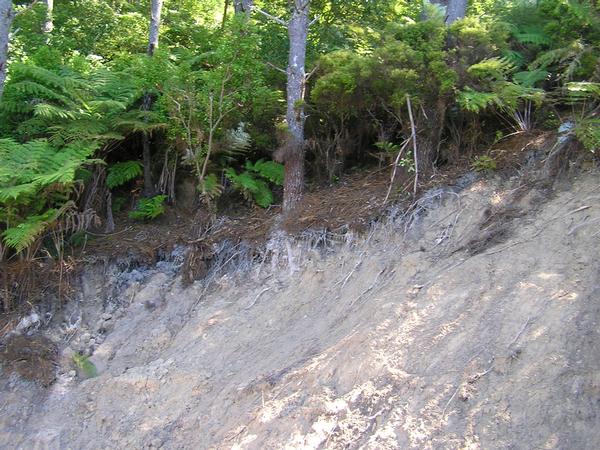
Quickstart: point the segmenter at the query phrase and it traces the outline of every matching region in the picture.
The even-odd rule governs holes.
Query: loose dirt
[[[139,279],[118,284],[112,275],[92,271],[86,276],[80,301],[71,307],[72,321],[47,333],[63,350],[56,382],[47,389],[8,370],[0,378],[0,447],[9,448],[309,449],[326,448],[405,449],[520,448],[595,449],[600,445],[600,276],[598,250],[600,239],[600,174],[590,170],[553,189],[521,178],[478,180],[461,189],[449,187],[431,190],[405,212],[397,211],[361,236],[327,251],[280,237],[282,257],[254,265],[249,273],[222,276],[209,285],[201,281],[184,288],[177,273],[156,269]],[[72,364],[73,351],[91,349],[98,376],[86,379],[77,375]]]

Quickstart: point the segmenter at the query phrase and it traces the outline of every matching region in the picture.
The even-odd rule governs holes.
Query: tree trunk
[[[284,190],[283,210],[287,212],[293,209],[301,199],[304,185],[304,156],[305,150],[304,127],[306,118],[304,104],[304,93],[306,77],[305,70],[306,48],[309,22],[308,17],[310,0],[296,0],[288,27],[289,42],[290,46],[287,73],[287,111],[286,116],[288,132],[284,161],[285,165]]]
[[[54,28],[53,20],[54,0],[45,0],[47,10],[44,24],[42,30],[45,34],[48,34],[52,32]]]
[[[159,36],[159,32],[161,21],[161,17],[163,2],[163,0],[152,0],[151,7],[151,16],[149,36],[149,43],[147,51],[148,56],[153,56],[155,49],[158,48]]]
[[[253,4],[253,0],[234,0],[234,9],[236,14],[244,13],[248,15],[250,14]]]
[[[445,98],[442,97],[437,100],[435,104],[425,108],[426,112],[421,119],[418,127],[422,132],[417,137],[417,141],[420,177],[422,180],[429,176],[432,172],[437,158],[443,132],[445,125],[445,118],[447,106]]]
[[[159,30],[160,28],[163,0],[152,0],[151,5],[151,15],[149,35],[149,42],[147,50],[148,57],[152,57],[159,42]],[[149,197],[154,196],[154,187],[152,179],[151,162],[151,155],[150,136],[145,131],[142,136],[143,157],[144,179],[144,196]],[[145,112],[151,109],[153,101],[150,93],[145,93],[142,108]]]
[[[0,100],[2,96],[7,74],[8,55],[10,30],[13,20],[15,16],[13,7],[12,0],[0,0]]]
[[[143,164],[144,180],[144,188],[143,195],[146,197],[152,197],[155,193],[152,177],[152,170],[151,161],[152,163],[151,152],[150,137],[147,132],[143,132],[142,137]],[[150,94],[146,93],[143,100],[142,110],[149,111],[153,103]]]
[[[466,14],[467,4],[467,0],[448,0],[447,12],[446,19],[446,24],[449,25],[460,19],[464,18]]]

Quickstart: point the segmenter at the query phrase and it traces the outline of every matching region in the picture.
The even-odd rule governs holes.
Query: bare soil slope
[[[118,307],[96,317],[90,312],[106,292],[103,276],[89,277],[80,306],[84,316],[77,326],[54,331],[54,339],[68,340],[73,349],[81,342],[97,341],[92,358],[100,374],[87,380],[70,372],[67,347],[57,382],[47,390],[6,371],[0,379],[0,445],[4,448],[98,449],[111,448],[219,449],[416,448],[523,448],[597,449],[600,445],[600,174],[586,172],[558,191],[520,179],[479,181],[459,192],[447,188],[430,192],[409,211],[376,227],[369,235],[346,244],[326,256],[289,242],[280,242],[281,256],[241,277],[224,277],[208,289],[200,281],[184,290],[176,276],[158,270],[144,280],[122,287]]]

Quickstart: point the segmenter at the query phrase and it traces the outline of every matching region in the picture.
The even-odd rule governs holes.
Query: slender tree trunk
[[[465,17],[467,8],[467,0],[448,0],[447,12],[446,19],[446,24],[450,25],[454,22]]]
[[[304,158],[305,150],[304,127],[306,118],[304,104],[304,94],[306,78],[305,70],[306,48],[309,23],[308,19],[309,7],[309,0],[296,0],[288,27],[289,42],[290,46],[287,73],[287,111],[286,116],[288,132],[284,162],[285,168],[283,211],[291,211],[301,199],[304,185]]]
[[[468,0],[434,0],[432,3],[438,4],[446,8],[446,17],[445,22],[448,26],[457,20],[465,17],[468,3]]]
[[[1,99],[3,92],[7,74],[7,69],[9,45],[10,29],[15,15],[12,3],[12,0],[0,0],[0,99]]]
[[[236,14],[244,13],[248,15],[250,14],[253,4],[253,0],[234,0],[234,9]]]
[[[159,30],[160,28],[163,0],[152,0],[151,5],[151,15],[149,37],[149,42],[147,50],[148,57],[152,57],[159,42]],[[150,136],[145,131],[142,136],[143,156],[144,180],[144,196],[149,197],[154,195],[154,187],[152,179],[151,162],[151,155]],[[145,112],[151,109],[153,101],[150,93],[145,93],[142,108]]]
[[[44,24],[42,30],[44,33],[48,34],[52,32],[54,28],[53,19],[54,4],[54,0],[45,0],[47,10],[46,12],[46,16]]]
[[[221,26],[221,29],[224,29],[227,19],[229,6],[230,0],[225,0],[224,4],[223,15]]]

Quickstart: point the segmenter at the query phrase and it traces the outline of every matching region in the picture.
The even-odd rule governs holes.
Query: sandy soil
[[[210,449],[427,448],[460,449],[597,449],[600,445],[600,174],[582,173],[557,190],[521,179],[477,181],[462,190],[442,189],[428,192],[418,205],[329,253],[288,242],[280,258],[239,277],[224,276],[208,288],[202,281],[184,289],[176,275],[157,269],[142,279],[107,289],[107,274],[88,273],[75,323],[49,333],[64,350],[57,381],[48,389],[21,379],[5,367],[0,380],[0,446],[4,448],[95,449],[118,448]],[[73,372],[71,354],[82,346],[91,348],[99,376],[87,379]]]

